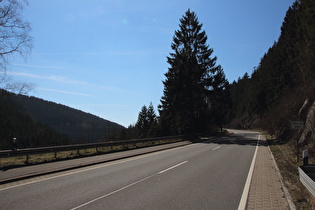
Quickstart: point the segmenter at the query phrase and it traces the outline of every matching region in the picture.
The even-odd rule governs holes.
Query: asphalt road
[[[0,186],[0,209],[131,209],[234,209],[238,208],[255,150],[258,138],[258,133],[247,133],[235,131],[234,135],[223,137],[218,139],[153,153],[97,165],[35,178]]]

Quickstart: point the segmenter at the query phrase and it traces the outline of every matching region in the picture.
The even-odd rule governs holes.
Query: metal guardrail
[[[19,149],[15,151],[11,150],[0,150],[0,158],[6,157],[19,156],[26,155],[26,156],[34,154],[49,153],[55,152],[54,153],[56,158],[58,152],[66,151],[77,150],[79,155],[79,150],[93,148],[97,149],[102,147],[106,147],[122,145],[127,145],[140,143],[153,142],[163,140],[172,140],[181,139],[185,136],[170,136],[168,137],[153,138],[141,139],[137,139],[121,141],[117,141],[103,142],[86,144],[66,145],[59,146],[43,147],[21,149]]]
[[[315,183],[305,172],[301,167],[298,167],[300,180],[303,184],[309,191],[315,198]]]

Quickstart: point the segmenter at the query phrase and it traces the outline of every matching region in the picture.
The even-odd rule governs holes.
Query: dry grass
[[[175,142],[180,141],[180,139],[176,140],[163,140],[152,142],[123,145],[104,147],[86,149],[76,150],[57,152],[56,155],[53,151],[52,153],[37,154],[25,156],[26,155],[19,156],[0,158],[0,169],[11,167],[16,167],[25,165],[29,165],[42,163],[56,161],[69,159],[74,158],[89,156],[100,154],[110,153],[111,152],[115,152],[132,149],[151,146],[156,145]]]
[[[16,156],[14,157],[0,158],[0,169],[3,168],[9,167],[14,165],[15,166],[20,166],[25,165],[26,157],[24,156]]]
[[[306,189],[299,179],[298,166],[303,165],[302,160],[299,162],[297,162],[296,151],[295,143],[291,142],[284,144],[277,144],[277,140],[269,140],[270,148],[274,156],[280,171],[283,178],[283,182],[288,190],[297,209],[315,209],[315,199],[311,193]],[[310,158],[309,161],[310,164],[314,164],[315,162],[314,158]]]

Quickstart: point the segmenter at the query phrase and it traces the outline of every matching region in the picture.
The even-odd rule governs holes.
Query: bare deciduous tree
[[[7,75],[7,71],[8,65],[13,60],[15,55],[20,55],[24,57],[28,56],[30,54],[32,47],[32,38],[30,34],[31,28],[30,23],[24,20],[23,19],[21,14],[23,9],[29,3],[25,0],[0,0],[0,88],[5,89],[9,91],[17,92],[21,94],[25,94],[30,90],[31,86],[30,84],[22,83],[14,83],[11,78]]]

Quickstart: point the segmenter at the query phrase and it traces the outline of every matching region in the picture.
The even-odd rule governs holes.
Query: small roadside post
[[[14,137],[12,141],[13,145],[12,149],[13,151],[17,151],[17,139]]]
[[[296,130],[297,130],[296,135],[296,141],[297,157],[297,162],[299,162],[299,138],[298,134],[299,130],[303,129],[304,127],[304,122],[299,120],[294,120],[292,121],[291,122],[291,129]]]
[[[308,155],[309,157],[308,149],[307,149],[303,151],[303,166],[307,166],[308,164]]]

